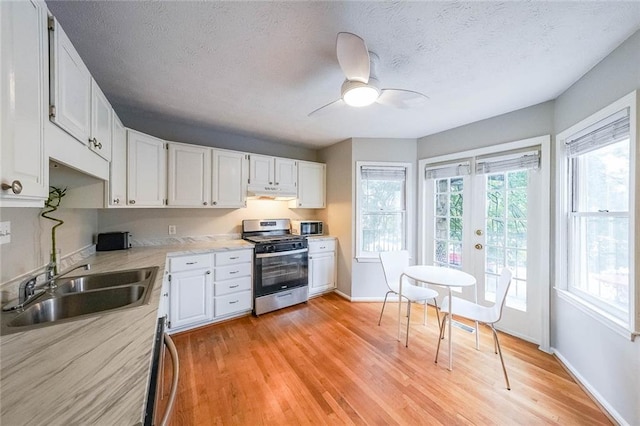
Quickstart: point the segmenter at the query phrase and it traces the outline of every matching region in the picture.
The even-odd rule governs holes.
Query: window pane
[[[403,250],[404,246],[404,213],[362,213],[362,229],[363,251],[368,252],[373,252]]]
[[[629,225],[628,218],[624,217],[590,216],[575,216],[574,221],[574,232],[577,238],[573,253],[574,265],[573,277],[571,287],[585,293],[596,300],[602,302],[611,308],[610,312],[626,320],[629,306],[629,262],[628,241]]]
[[[434,180],[434,209],[435,223],[430,226],[435,226],[434,233],[434,256],[433,260],[436,265],[458,268],[462,267],[462,243],[463,223],[462,219],[463,209],[463,183],[464,181],[462,177],[453,177]]]
[[[590,212],[605,211],[625,212],[629,210],[629,139],[589,152],[578,157],[573,160],[574,172],[577,176],[577,192],[574,206],[574,211]]]

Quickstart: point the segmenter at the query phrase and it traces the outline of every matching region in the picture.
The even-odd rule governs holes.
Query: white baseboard
[[[629,424],[611,405],[570,363],[556,348],[551,347],[552,352],[559,360],[562,364],[579,383],[601,407],[601,408],[605,410],[607,415],[619,425],[628,426]]]

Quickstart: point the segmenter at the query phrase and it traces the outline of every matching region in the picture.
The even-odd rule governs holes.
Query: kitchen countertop
[[[331,240],[335,240],[337,238],[332,236],[326,235],[312,235],[307,237],[308,240],[317,241]]]
[[[38,424],[59,425],[80,424],[133,425],[142,421],[146,398],[156,324],[166,256],[252,248],[252,244],[238,239],[185,245],[142,247],[119,251],[99,252],[83,261],[91,264],[91,273],[155,266],[159,267],[149,304],[142,306],[0,337],[0,423],[8,425]],[[79,271],[68,276],[88,273]]]

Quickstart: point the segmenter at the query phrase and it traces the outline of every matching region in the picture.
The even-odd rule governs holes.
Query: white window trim
[[[361,250],[361,211],[360,207],[361,167],[365,166],[380,167],[402,167],[406,168],[406,178],[405,182],[406,188],[406,219],[405,223],[406,243],[406,248],[413,258],[413,230],[415,226],[414,209],[415,188],[414,184],[415,180],[414,169],[413,163],[405,162],[381,162],[357,161],[355,169],[356,180],[355,193],[355,205],[356,211],[354,228],[355,236],[354,240],[355,242],[355,259],[359,262],[380,262],[378,254],[364,253]]]
[[[640,119],[638,107],[640,92],[634,91],[556,135],[556,187],[555,274],[555,289],[557,296],[568,302],[617,333],[633,341],[636,336],[640,336],[640,281],[635,268],[640,252],[640,239],[636,238],[636,219],[640,214],[640,205],[637,205],[636,196],[638,177],[636,173],[636,167],[639,162],[637,149],[638,139],[638,126]],[[568,213],[570,208],[568,197],[569,167],[567,159],[565,141],[580,131],[600,121],[625,108],[629,108],[630,120],[630,189],[629,212],[629,248],[630,264],[629,268],[630,278],[629,299],[630,303],[628,324],[624,324],[614,317],[596,306],[570,292],[568,288],[569,265],[568,260],[568,244],[567,237],[569,229]]]

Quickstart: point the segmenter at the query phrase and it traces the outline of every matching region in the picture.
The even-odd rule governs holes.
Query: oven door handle
[[[256,254],[256,258],[265,258],[276,257],[285,256],[302,253],[308,252],[308,248],[303,248],[305,249],[301,249],[288,251],[281,252],[271,253]]]

